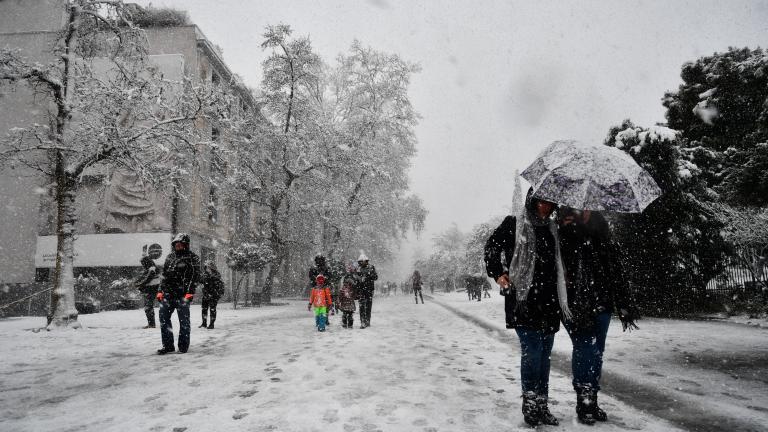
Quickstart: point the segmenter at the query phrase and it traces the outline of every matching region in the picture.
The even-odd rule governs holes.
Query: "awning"
[[[143,248],[154,249],[161,247],[161,256],[154,261],[161,266],[170,249],[170,243],[172,238],[170,233],[127,233],[123,234],[100,234],[76,235],[74,245],[74,267],[122,267],[126,266],[139,267]],[[38,236],[35,260],[35,267],[40,268],[51,268],[55,266],[56,248],[56,236]]]

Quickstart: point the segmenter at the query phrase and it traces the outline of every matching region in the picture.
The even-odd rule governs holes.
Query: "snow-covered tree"
[[[697,164],[709,186],[721,193],[726,201],[744,206],[768,206],[768,178],[765,174],[768,170],[768,53],[759,48],[754,50],[730,48],[727,52],[714,54],[683,65],[681,75],[683,82],[675,92],[668,92],[663,99],[669,126],[680,131],[685,147],[697,152]]]
[[[621,125],[611,129],[605,143],[626,152],[651,174],[663,192],[662,196],[647,207],[642,214],[615,215],[616,229],[616,240],[620,243],[629,277],[641,306],[646,313],[667,313],[671,311],[684,311],[702,295],[706,284],[722,270],[725,247],[720,231],[723,225],[708,212],[706,205],[717,198],[701,178],[701,170],[692,162],[690,153],[683,147],[679,132],[660,126],[646,128],[638,127],[628,120]]]
[[[194,165],[197,140],[195,122],[206,116],[206,108],[216,95],[206,90],[193,88],[190,82],[169,83],[160,79],[150,66],[146,52],[146,42],[143,32],[131,24],[130,9],[118,0],[70,0],[65,3],[66,22],[51,53],[53,61],[48,64],[31,63],[16,51],[0,50],[0,85],[9,88],[20,85],[30,86],[42,100],[49,104],[48,122],[44,124],[20,124],[9,131],[0,144],[0,162],[9,167],[21,164],[41,172],[48,178],[55,209],[55,234],[57,238],[57,252],[50,303],[49,327],[79,327],[74,297],[73,244],[75,232],[75,204],[83,175],[98,167],[118,167],[135,172],[145,182],[158,183]]]

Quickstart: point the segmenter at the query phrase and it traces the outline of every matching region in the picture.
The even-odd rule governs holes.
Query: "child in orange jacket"
[[[326,280],[325,276],[321,274],[316,277],[316,286],[312,288],[309,299],[308,310],[310,310],[314,307],[316,326],[319,332],[324,332],[327,320],[328,309],[332,306],[332,302],[330,288],[325,284]]]

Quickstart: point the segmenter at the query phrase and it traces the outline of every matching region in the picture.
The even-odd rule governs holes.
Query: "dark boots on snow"
[[[596,391],[594,394],[594,400],[593,415],[596,421],[604,422],[607,421],[607,415],[604,410],[601,409],[598,404],[598,396]]]
[[[530,392],[523,393],[522,412],[523,416],[526,423],[531,426],[538,426],[541,422],[539,407],[537,401],[537,397],[534,393]]]
[[[207,328],[209,329],[213,329],[215,328],[214,325],[214,321],[212,320],[210,324]]]
[[[548,398],[545,396],[538,396],[536,400],[539,412],[540,422],[545,425],[551,425],[555,426],[559,425],[558,419],[549,411],[548,404]]]
[[[202,323],[199,327],[200,328],[206,328],[207,326],[207,322],[205,318],[204,320],[203,318]]]
[[[577,392],[577,400],[576,411],[579,422],[588,425],[594,425],[596,421],[595,414],[595,393],[590,391],[582,391]]]

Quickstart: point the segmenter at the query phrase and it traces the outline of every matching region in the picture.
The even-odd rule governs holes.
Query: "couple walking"
[[[488,275],[498,282],[505,297],[506,327],[515,329],[521,344],[521,378],[523,398],[522,410],[526,423],[555,425],[559,422],[548,410],[548,387],[551,352],[555,335],[562,322],[573,343],[572,363],[573,385],[577,395],[577,415],[580,422],[590,425],[607,419],[606,413],[599,407],[597,400],[606,336],[613,311],[618,314],[625,330],[634,326],[633,308],[628,297],[626,283],[615,246],[611,241],[607,222],[599,213],[565,208],[556,209],[555,203],[535,198],[532,189],[528,192],[522,215],[508,216],[489,238],[485,247],[485,261]]]

